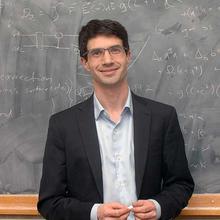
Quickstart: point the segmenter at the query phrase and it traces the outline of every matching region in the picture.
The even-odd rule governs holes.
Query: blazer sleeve
[[[38,210],[43,217],[49,220],[70,220],[74,219],[81,220],[86,220],[90,219],[90,212],[92,207],[95,203],[89,203],[80,201],[73,197],[69,196],[67,184],[66,163],[66,156],[64,140],[61,129],[59,125],[59,121],[55,120],[57,118],[52,116],[49,122],[49,125],[45,150],[43,161],[42,177],[40,187],[39,196],[39,200],[37,206]]]
[[[160,194],[156,195],[154,199],[158,201],[161,206],[161,219],[166,220],[178,216],[181,211],[187,204],[193,192],[194,186],[194,182],[190,173],[186,156],[185,151],[185,146],[184,141],[178,120],[176,111],[173,107],[166,124],[164,141],[163,148],[163,157],[162,170],[163,176],[162,189]]]

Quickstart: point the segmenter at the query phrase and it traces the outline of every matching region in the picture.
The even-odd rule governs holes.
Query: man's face
[[[130,50],[126,53],[123,47],[122,40],[114,36],[103,36],[101,35],[96,37],[89,40],[87,46],[87,50],[90,51],[87,55],[87,60],[81,57],[81,62],[84,67],[87,71],[91,73],[93,80],[94,86],[95,88],[99,87],[110,87],[119,86],[124,83],[127,83],[127,69],[130,59]],[[103,49],[112,48],[108,50],[102,50],[102,53],[100,53],[100,50],[93,50],[99,48],[105,48]]]

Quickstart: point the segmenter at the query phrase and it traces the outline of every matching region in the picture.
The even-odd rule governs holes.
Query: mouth
[[[100,72],[105,73],[107,74],[112,73],[118,70],[120,68],[118,67],[114,67],[116,68],[102,69],[101,68]]]

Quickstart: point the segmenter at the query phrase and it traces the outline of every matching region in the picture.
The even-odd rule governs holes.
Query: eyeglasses
[[[96,48],[89,50],[83,54],[83,57],[88,55],[89,57],[94,58],[100,58],[104,56],[106,49],[112,57],[113,56],[121,55],[128,50],[126,49],[128,48],[125,48],[120,45],[113,45],[113,46],[106,48]]]

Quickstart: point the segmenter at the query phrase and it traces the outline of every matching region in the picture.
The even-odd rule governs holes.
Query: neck
[[[120,117],[122,111],[128,96],[128,85],[127,83],[120,87],[108,88],[109,87],[104,88],[94,87],[95,92],[96,96],[101,104],[108,113],[111,119],[115,122],[119,121]]]

